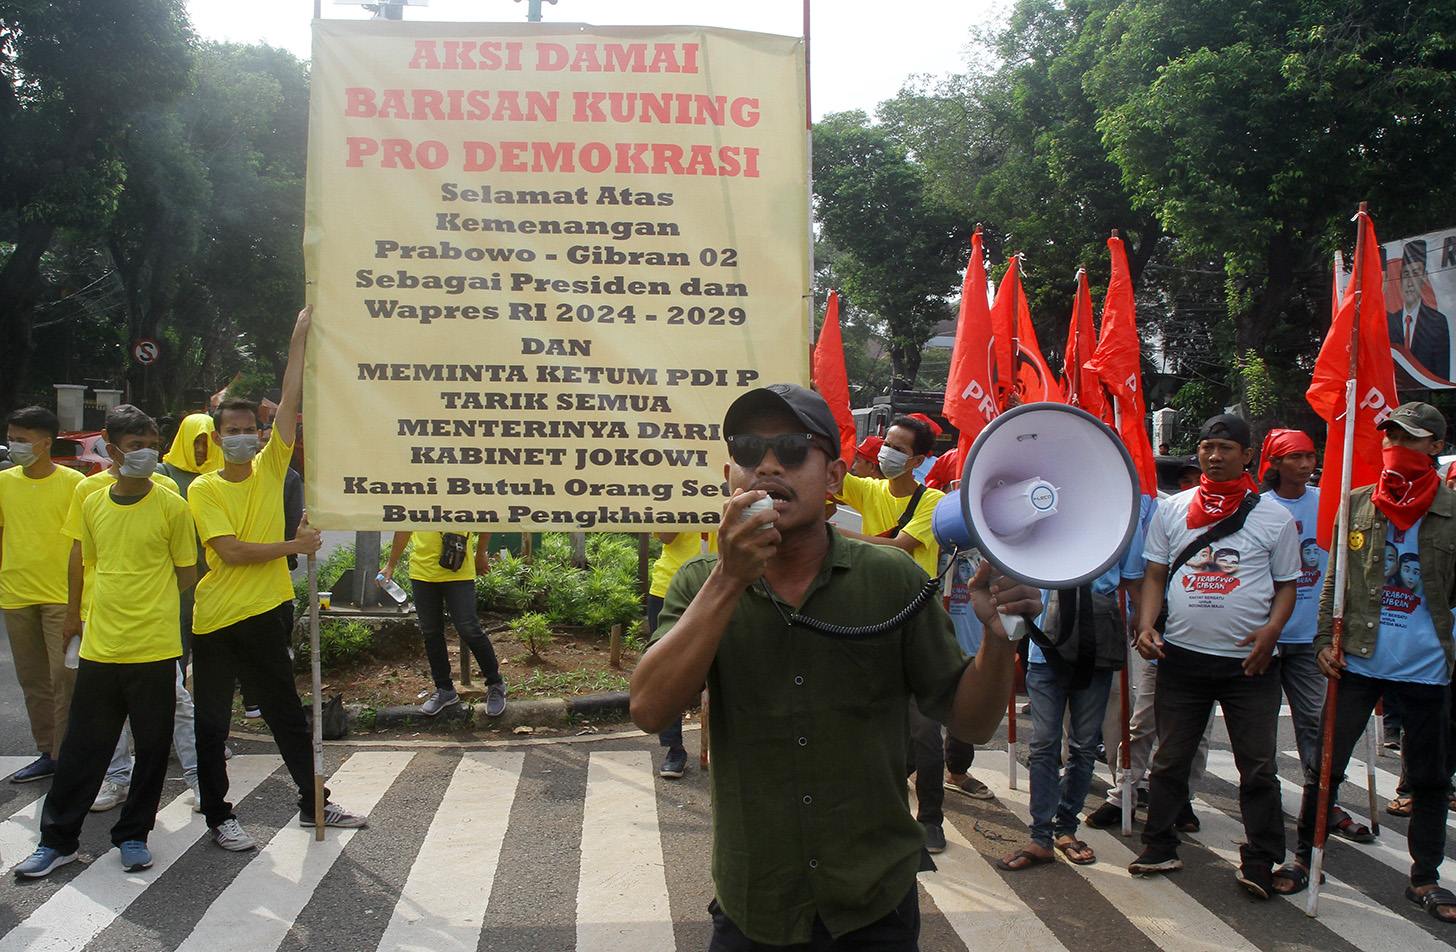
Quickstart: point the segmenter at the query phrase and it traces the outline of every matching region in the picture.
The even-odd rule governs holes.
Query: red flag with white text
[[[1061,386],[1046,363],[1034,330],[1020,276],[1021,254],[1012,257],[991,308],[991,322],[995,339],[994,349],[997,359],[997,379],[1003,394],[1001,404],[1003,409],[1011,405],[1006,398],[1013,392],[1016,404],[1046,401],[1062,402]]]
[[[1335,489],[1342,473],[1346,423],[1346,387],[1349,375],[1352,340],[1356,348],[1356,413],[1353,444],[1351,489],[1375,483],[1382,468],[1382,438],[1378,426],[1398,404],[1383,291],[1380,250],[1370,216],[1362,211],[1358,216],[1361,233],[1353,277],[1335,308],[1331,328],[1316,360],[1312,381],[1306,396],[1312,408],[1326,421],[1328,428],[1324,462],[1322,486]],[[1341,492],[1321,492],[1318,522],[1318,542],[1324,549],[1331,549]],[[1358,342],[1354,332],[1358,306]]]
[[[1135,299],[1125,251],[1120,237],[1113,237],[1107,240],[1111,258],[1111,275],[1102,313],[1100,338],[1088,368],[1097,375],[1113,399],[1120,425],[1117,429],[1135,464],[1142,494],[1156,496],[1156,465],[1145,422],[1145,408],[1141,375],[1141,354],[1135,315]]]
[[[974,234],[971,254],[964,278],[953,351],[943,405],[943,414],[960,431],[959,444],[963,460],[973,439],[999,411],[996,382],[994,343],[980,228]]]
[[[1093,355],[1097,342],[1094,329],[1093,312],[1085,269],[1079,269],[1076,276],[1077,288],[1064,357],[1063,387],[1067,403],[1085,410],[1101,419],[1106,419],[1106,404],[1099,377],[1085,365]]]
[[[811,373],[815,387],[828,404],[838,426],[841,443],[841,455],[847,465],[852,464],[856,447],[856,429],[851,409],[842,337],[838,313],[839,309],[837,291],[831,290],[822,327],[813,351]]]

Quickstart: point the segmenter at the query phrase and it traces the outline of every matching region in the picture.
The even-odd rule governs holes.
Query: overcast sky
[[[863,0],[821,0],[812,7],[811,35],[812,105],[816,121],[827,113],[859,108],[872,114],[877,103],[894,96],[910,74],[921,73],[940,75],[965,71],[965,49],[972,27],[996,26],[1004,22],[1011,0],[907,0],[873,3]],[[793,0],[562,0],[554,6],[543,2],[545,21],[608,24],[685,24],[723,27],[798,36],[802,34],[802,4]],[[314,0],[187,0],[193,24],[202,38],[281,46],[303,59],[310,58],[310,26]],[[427,6],[405,10],[405,19],[468,22],[519,22],[525,19],[527,4],[518,0],[430,0]],[[323,0],[322,15],[330,19],[367,19],[372,15],[357,4]]]

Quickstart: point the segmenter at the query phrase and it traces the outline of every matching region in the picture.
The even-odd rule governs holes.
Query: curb
[[[486,716],[484,703],[470,705],[457,703],[431,718],[421,714],[417,705],[380,708],[374,711],[373,730],[404,729],[450,731],[495,725],[505,728],[528,727],[564,727],[578,719],[628,719],[628,692],[607,692],[599,694],[566,698],[508,700],[505,712],[497,718]],[[362,705],[347,704],[350,730],[361,729]]]

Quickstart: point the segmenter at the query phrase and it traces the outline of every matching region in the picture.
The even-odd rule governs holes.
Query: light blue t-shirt
[[[1374,650],[1368,659],[1346,655],[1348,670],[1369,678],[1436,685],[1448,684],[1445,655],[1436,632],[1425,595],[1418,549],[1420,520],[1409,529],[1401,532],[1393,523],[1389,524],[1386,539],[1386,579],[1382,594],[1381,622]]]
[[[1328,560],[1328,552],[1318,545],[1316,533],[1319,499],[1319,490],[1310,486],[1299,499],[1288,499],[1271,491],[1267,496],[1285,507],[1293,517],[1299,539],[1301,562],[1300,573],[1296,582],[1296,606],[1279,639],[1280,644],[1311,644],[1314,638],[1318,616],[1318,604]]]

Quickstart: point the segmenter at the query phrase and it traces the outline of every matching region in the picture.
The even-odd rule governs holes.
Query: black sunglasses
[[[778,462],[786,468],[793,468],[802,464],[806,459],[813,440],[813,435],[804,433],[789,433],[772,438],[749,434],[733,435],[726,437],[730,455],[734,462],[744,468],[756,467],[763,459],[767,449],[771,446]]]

